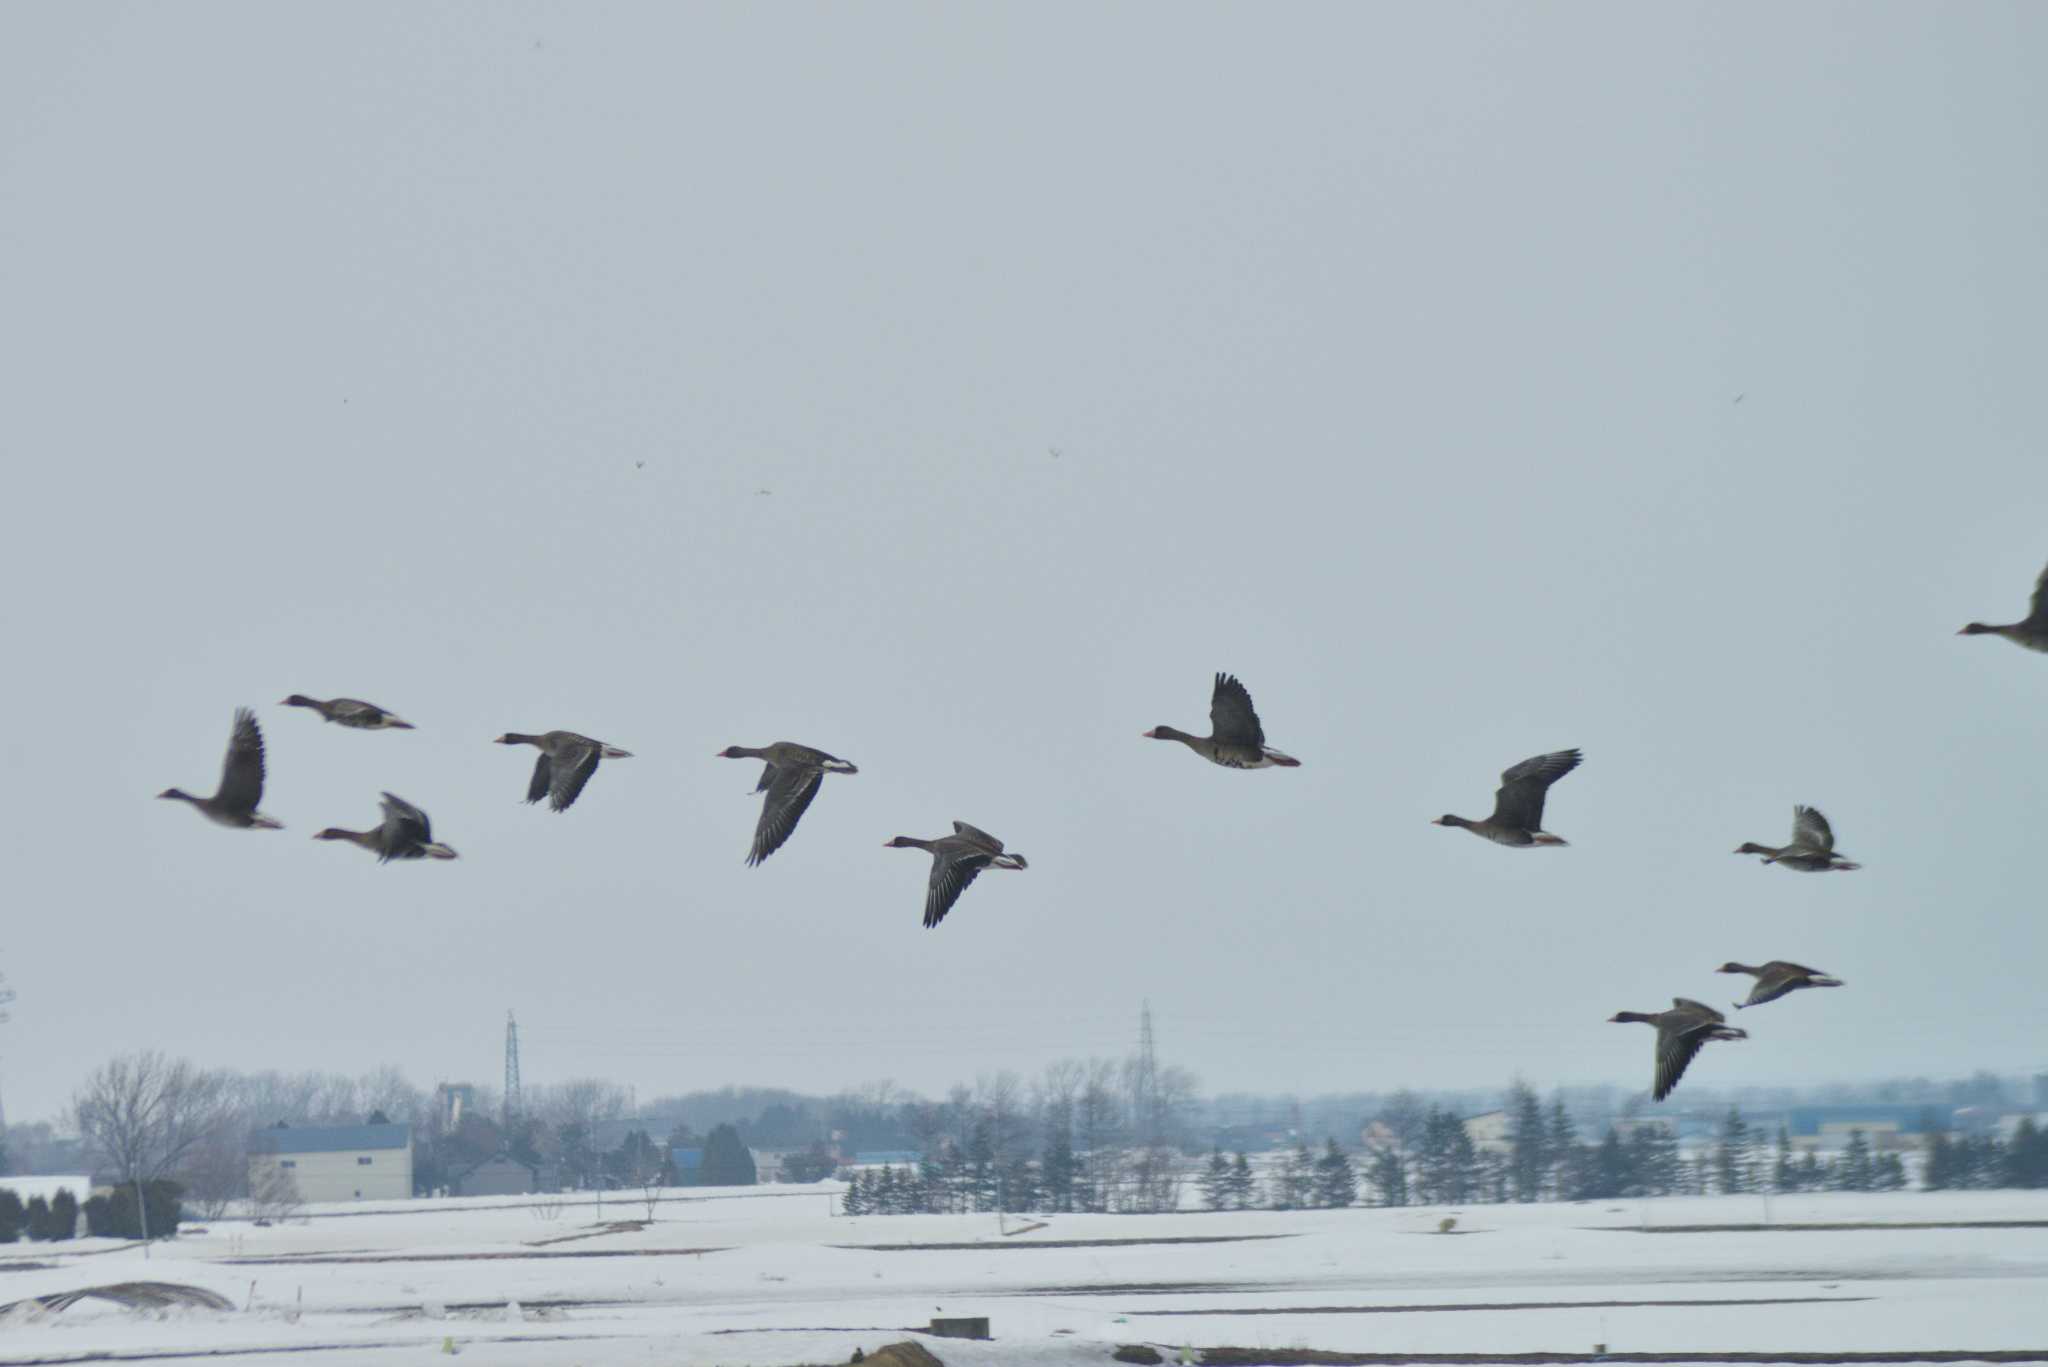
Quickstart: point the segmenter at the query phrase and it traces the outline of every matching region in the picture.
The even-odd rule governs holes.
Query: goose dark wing
[[[432,839],[430,820],[421,809],[390,792],[383,792],[382,805],[384,820],[382,831],[387,849],[398,849],[407,845],[430,843]]]
[[[1540,830],[1543,810],[1548,787],[1578,766],[1582,758],[1580,750],[1572,749],[1532,757],[1509,768],[1501,774],[1501,785],[1496,794],[1496,806],[1490,819],[1493,824],[1530,830]]]
[[[1233,676],[1219,672],[1215,677],[1210,713],[1212,725],[1212,739],[1233,745],[1264,746],[1263,729],[1247,689]]]
[[[235,713],[216,800],[222,807],[243,812],[254,812],[260,802],[265,779],[265,753],[263,739],[253,711],[240,707]]]
[[[553,767],[553,781],[548,790],[551,809],[557,812],[566,811],[578,797],[598,767],[601,756],[599,746],[590,742],[577,742],[563,748]]]
[[[551,756],[544,750],[537,760],[525,800],[529,804],[538,802],[549,793],[552,783],[553,766]]]
[[[1708,1039],[1713,1026],[1713,1022],[1687,1017],[1678,1021],[1661,1024],[1658,1031],[1653,1096],[1656,1101],[1663,1101],[1676,1086],[1694,1057]]]
[[[815,767],[778,767],[770,765],[762,778],[767,790],[747,864],[757,865],[778,849],[788,840],[822,785],[823,771]]]
[[[1001,854],[1004,850],[1004,843],[990,834],[962,821],[955,820],[952,824],[956,835],[962,839],[984,848],[989,854]]]
[[[1819,853],[1827,853],[1833,850],[1835,839],[1829,821],[1816,809],[1801,805],[1795,807],[1795,817],[1791,844]]]
[[[2048,621],[2048,568],[2045,568],[2037,579],[2034,591],[2030,599],[2030,611],[2028,621],[2035,624],[2041,624]]]
[[[924,927],[933,928],[942,921],[966,889],[989,863],[990,855],[947,842],[939,842],[939,847],[935,852],[923,922]]]
[[[1652,1099],[1661,1101],[1673,1090],[1699,1049],[1712,1038],[1715,1031],[1725,1025],[1725,1015],[1716,1009],[1692,999],[1673,998],[1673,1010],[1661,1014],[1658,1030],[1656,1066]]]

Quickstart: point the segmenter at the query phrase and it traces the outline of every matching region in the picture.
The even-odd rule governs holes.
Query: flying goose
[[[247,708],[238,708],[235,713],[219,786],[213,796],[202,798],[171,787],[156,796],[188,802],[214,823],[236,828],[281,829],[283,824],[257,811],[265,780],[264,742],[254,714]]]
[[[954,834],[929,840],[899,835],[884,844],[890,848],[917,848],[929,851],[933,858],[923,920],[924,928],[934,928],[943,920],[960,896],[984,868],[1025,869],[1028,863],[1021,854],[1005,853],[1003,842],[965,822],[953,821]]]
[[[1994,634],[2032,651],[2048,652],[2048,567],[2044,569],[2035,582],[2028,616],[2019,622],[2001,625],[1989,625],[1978,622],[1968,623],[1957,632],[1961,635]]]
[[[531,805],[547,796],[552,811],[563,812],[573,804],[597,768],[601,758],[631,758],[631,752],[573,732],[558,730],[538,735],[507,733],[495,739],[498,744],[531,744],[542,751],[534,770],[525,801]]]
[[[1771,961],[1760,966],[1750,966],[1733,962],[1725,963],[1716,972],[1748,974],[1758,979],[1746,1001],[1734,1003],[1737,1009],[1758,1005],[1778,999],[1797,989],[1817,987],[1838,987],[1844,985],[1842,980],[1824,974],[1820,971],[1787,961]]]
[[[315,834],[313,839],[349,841],[376,853],[380,862],[426,858],[451,860],[457,857],[456,851],[445,844],[433,841],[429,818],[421,809],[389,792],[383,792],[382,800],[383,823],[378,827],[363,832],[329,827]]]
[[[1583,756],[1577,748],[1531,757],[1503,771],[1492,815],[1478,822],[1447,813],[1430,824],[1449,827],[1461,827],[1497,843],[1510,847],[1563,846],[1569,842],[1540,829],[1547,788],[1578,766]]]
[[[1728,1026],[1722,1013],[1700,1002],[1674,997],[1672,1009],[1657,1013],[1619,1012],[1609,1018],[1612,1023],[1640,1022],[1653,1025],[1657,1031],[1653,1099],[1661,1102],[1674,1089],[1695,1055],[1706,1041],[1748,1039],[1746,1030]]]
[[[1733,852],[1740,854],[1760,854],[1764,864],[1776,864],[1799,871],[1850,871],[1860,869],[1861,865],[1833,853],[1835,838],[1828,820],[1817,809],[1795,804],[1792,841],[1783,847],[1772,847],[1746,841]]]
[[[764,759],[765,766],[754,792],[766,792],[747,862],[750,867],[759,864],[789,840],[797,824],[819,790],[824,773],[856,774],[857,766],[820,750],[791,742],[777,742],[760,749],[733,744],[715,757]]]
[[[339,698],[323,701],[295,693],[286,698],[280,705],[310,708],[318,712],[326,721],[355,729],[415,729],[412,725],[380,707],[357,699]]]
[[[1233,676],[1220,672],[1215,675],[1210,713],[1213,733],[1206,737],[1194,736],[1164,724],[1142,733],[1147,738],[1179,741],[1199,755],[1217,765],[1238,769],[1253,769],[1271,767],[1299,767],[1300,761],[1265,745],[1263,729],[1247,689]]]

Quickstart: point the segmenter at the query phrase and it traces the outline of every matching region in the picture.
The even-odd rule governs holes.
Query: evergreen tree
[[[1254,1178],[1246,1153],[1240,1150],[1236,1152],[1232,1160],[1229,1191],[1232,1208],[1238,1210],[1253,1209],[1256,1193]]]
[[[1864,1192],[1871,1190],[1873,1185],[1872,1157],[1869,1143],[1862,1130],[1852,1130],[1849,1142],[1836,1166],[1833,1185],[1838,1190]]]
[[[1929,1143],[1927,1160],[1923,1173],[1923,1190],[1946,1190],[1956,1185],[1956,1170],[1954,1148],[1945,1132],[1933,1131]]]
[[[845,1192],[842,1198],[842,1212],[849,1216],[857,1216],[867,1213],[867,1182],[862,1170],[856,1168],[848,1179]]]
[[[878,1213],[893,1215],[903,1213],[899,1181],[894,1166],[885,1164],[872,1189],[872,1208]]]
[[[1579,1186],[1577,1171],[1580,1148],[1575,1128],[1560,1096],[1553,1099],[1546,1140],[1546,1151],[1550,1166],[1549,1187],[1553,1199],[1566,1200]]]
[[[2037,1127],[2033,1118],[2029,1116],[2021,1120],[2005,1148],[2001,1178],[2003,1186],[2030,1189],[2048,1185],[2048,1137]]]
[[[1902,1158],[1896,1153],[1887,1153],[1878,1157],[1873,1165],[1873,1189],[1880,1191],[1893,1191],[1905,1189],[1907,1178]]]
[[[1305,1140],[1299,1140],[1295,1148],[1289,1152],[1275,1173],[1270,1184],[1269,1204],[1272,1209],[1281,1210],[1299,1209],[1308,1205],[1314,1188],[1315,1162]]]
[[[1074,1190],[1076,1175],[1076,1163],[1068,1128],[1064,1124],[1053,1128],[1040,1164],[1040,1182],[1043,1194],[1043,1208],[1052,1212],[1065,1213],[1074,1210]]]
[[[17,1193],[10,1189],[0,1188],[0,1244],[13,1243],[20,1239],[26,1223],[26,1211]]]
[[[38,1195],[30,1199],[25,1208],[25,1225],[27,1236],[30,1240],[37,1241],[50,1239],[50,1207],[45,1197]]]
[[[1390,1207],[1406,1206],[1409,1202],[1409,1187],[1406,1161],[1399,1150],[1391,1145],[1381,1145],[1372,1151],[1368,1171],[1368,1183],[1373,1195],[1374,1204]]]
[[[1593,1156],[1588,1168],[1584,1199],[1610,1200],[1624,1196],[1633,1184],[1633,1165],[1618,1132],[1610,1126]]]
[[[1796,1189],[1802,1191],[1819,1191],[1827,1182],[1827,1175],[1815,1150],[1808,1150],[1799,1165]]]
[[[1798,1190],[1797,1175],[1793,1162],[1792,1149],[1788,1128],[1781,1123],[1776,1139],[1770,1186],[1771,1191],[1782,1193]]]
[[[59,1190],[50,1202],[49,1233],[47,1237],[52,1240],[69,1240],[75,1237],[79,1206],[76,1198],[69,1188]]]
[[[1535,1202],[1542,1199],[1550,1174],[1549,1132],[1535,1092],[1518,1082],[1511,1089],[1509,1103],[1511,1114],[1511,1150],[1507,1167],[1507,1175],[1514,1200],[1518,1202]]]
[[[1002,1210],[1015,1212],[1043,1209],[1042,1197],[1037,1168],[1024,1154],[1018,1153],[1005,1161],[999,1169],[998,1186]]]
[[[1675,1136],[1667,1125],[1660,1123],[1638,1125],[1628,1139],[1625,1186],[1617,1195],[1650,1196],[1668,1195],[1681,1190],[1686,1184],[1687,1174],[1679,1153]]]
[[[782,1180],[792,1183],[812,1183],[830,1177],[837,1169],[837,1162],[824,1140],[816,1140],[799,1152],[788,1155],[782,1164]]]
[[[963,1172],[962,1191],[966,1209],[978,1212],[995,1209],[996,1184],[994,1156],[989,1126],[985,1118],[976,1118],[970,1135]]]
[[[1753,1158],[1751,1133],[1738,1108],[1732,1105],[1722,1125],[1720,1139],[1714,1157],[1716,1184],[1722,1194],[1745,1194],[1753,1190],[1752,1176]]]
[[[1230,1164],[1218,1147],[1212,1151],[1211,1158],[1197,1181],[1204,1207],[1211,1210],[1227,1210],[1230,1199]]]
[[[718,1187],[755,1185],[758,1181],[752,1154],[742,1142],[735,1127],[730,1124],[723,1124],[714,1128],[707,1137],[703,1150],[701,1172],[701,1185]]]
[[[1326,1153],[1316,1162],[1315,1181],[1315,1199],[1318,1206],[1329,1208],[1349,1207],[1357,1201],[1357,1177],[1350,1158],[1338,1146],[1333,1137],[1326,1141]]]

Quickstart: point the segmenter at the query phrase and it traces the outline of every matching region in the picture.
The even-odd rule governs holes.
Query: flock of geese
[[[778,741],[765,747],[729,746],[715,757],[760,760],[765,765],[753,792],[765,795],[746,863],[757,866],[788,842],[828,774],[856,774],[856,765],[811,746]],[[1582,753],[1571,749],[1533,756],[1504,770],[1492,813],[1482,821],[1446,814],[1431,824],[1462,829],[1511,849],[1567,845],[1541,826],[1549,788],[1580,765]],[[1300,761],[1266,744],[1264,730],[1246,686],[1227,673],[1214,678],[1208,736],[1196,736],[1164,724],[1142,733],[1146,738],[1176,741],[1211,763],[1234,769],[1294,768]],[[884,847],[922,849],[932,856],[922,920],[926,929],[937,926],[983,869],[1023,870],[1028,862],[985,831],[956,819],[952,834],[929,839],[897,835]],[[239,829],[281,829],[281,823],[259,811],[265,779],[264,740],[253,712],[236,710],[219,786],[206,798],[171,787],[157,796],[187,803],[216,824]],[[567,730],[536,734],[509,732],[495,739],[498,744],[535,746],[539,753],[524,800],[566,812],[605,760],[632,757],[626,749]],[[1649,1024],[1656,1030],[1652,1097],[1664,1101],[1705,1043],[1746,1039],[1748,1031],[1728,1025],[1723,1012],[1681,996],[1663,1012],[1618,1011],[1610,1022]],[[433,839],[429,816],[414,804],[385,791],[380,824],[364,831],[329,826],[313,838],[353,843],[376,854],[380,862],[457,858],[455,849]],[[1804,872],[1852,871],[1861,867],[1836,852],[1834,831],[1820,810],[1796,805],[1790,842],[1779,847],[1744,841],[1734,853],[1761,855],[1762,863]],[[1843,986],[1842,980],[1801,964],[1775,960],[1756,966],[1728,962],[1715,971],[1754,977],[1753,990],[1735,1009],[1760,1006],[1800,989]],[[351,698],[321,700],[294,693],[279,705],[312,709],[329,722],[358,730],[411,730],[413,726],[378,705]],[[2048,653],[2048,567],[2037,578],[2027,618],[2006,625],[1966,624],[1958,635],[1995,634],[2029,650]]]

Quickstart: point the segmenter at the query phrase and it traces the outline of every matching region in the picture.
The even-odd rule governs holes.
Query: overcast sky
[[[0,11],[0,442],[6,470],[2,971],[20,994],[0,1047],[8,1117],[51,1116],[100,1061],[146,1045],[212,1065],[498,1081],[505,1010],[520,1016],[528,1085],[599,1073],[652,1095],[740,1081],[819,1090],[884,1077],[915,1089],[1132,1046],[1141,997],[1154,1002],[1161,1053],[1219,1091],[1650,1081],[1650,1033],[1605,1017],[1745,988],[1710,971],[1726,959],[1805,961],[1850,982],[1744,1014],[1754,1039],[1706,1053],[1692,1075],[1713,1085],[2043,1068],[2045,659],[1955,628],[2020,617],[2047,554],[2048,11],[2032,5],[541,6],[16,3]],[[781,738],[848,757],[781,853],[747,869],[757,767],[712,754]],[[1568,745],[1586,752],[1546,815],[1569,849],[1512,852],[1428,821],[1485,814],[1506,764]],[[1294,771],[1228,772],[1139,733],[1162,722],[1201,732],[1213,671],[1239,673]],[[235,706],[256,706],[269,741],[271,833],[221,830],[156,791],[212,788]],[[1031,868],[982,877],[937,931],[919,927],[928,858],[881,844],[958,818],[996,832]],[[534,754],[490,739],[554,727],[624,745],[565,816],[520,803]],[[423,805],[459,862],[385,867],[312,831],[373,824],[384,787]],[[1795,801],[1822,807],[1861,873],[1802,876],[1731,855],[1740,841],[1782,842]],[[276,703],[291,691],[370,698],[418,724],[412,733],[352,733]]]

